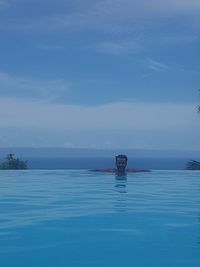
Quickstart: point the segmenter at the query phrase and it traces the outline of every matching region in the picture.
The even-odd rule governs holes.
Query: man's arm
[[[143,172],[150,172],[150,170],[142,170],[133,168],[129,168],[125,170],[127,171],[126,172],[130,173]]]
[[[109,168],[105,169],[93,169],[89,171],[98,172],[104,172],[115,173],[116,171],[116,169],[112,168]]]

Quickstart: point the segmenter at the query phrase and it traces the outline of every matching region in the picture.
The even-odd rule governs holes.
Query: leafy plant
[[[191,170],[200,170],[200,162],[194,160],[190,160],[187,164],[186,169]]]
[[[0,165],[0,170],[12,170],[23,169],[27,169],[27,161],[24,161],[17,158],[16,157],[15,159],[13,154],[9,154],[7,155],[6,156],[4,162],[3,161]]]

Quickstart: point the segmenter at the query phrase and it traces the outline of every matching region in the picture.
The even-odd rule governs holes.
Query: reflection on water
[[[123,180],[121,181],[127,180],[127,174],[126,173],[124,174],[115,174],[115,179],[118,180]]]
[[[28,171],[0,172],[0,230],[10,229],[14,226],[23,226],[41,223],[50,220],[58,220],[68,218],[99,214],[112,213],[113,211],[142,212],[156,211],[157,213],[162,212],[168,213],[191,214],[195,212],[199,212],[199,187],[200,181],[197,176],[200,172],[168,171],[157,171],[150,173],[141,173],[125,176],[115,176],[108,174],[98,174],[85,171],[77,171]]]
[[[127,183],[127,177],[125,174],[124,176],[120,175],[121,176],[117,175],[115,177],[115,186],[118,192],[121,193],[127,193],[126,185]]]
[[[126,199],[127,187],[127,176],[125,175],[116,175],[115,178],[115,189],[118,194],[116,196],[115,210],[119,212],[125,212],[127,211],[126,207],[127,207]]]

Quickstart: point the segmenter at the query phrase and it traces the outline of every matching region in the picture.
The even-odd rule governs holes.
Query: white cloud
[[[169,11],[173,11],[184,12],[188,13],[189,12],[200,12],[200,4],[199,0],[189,0],[191,1],[185,0],[172,0],[164,1],[166,0],[159,1],[161,0],[157,0],[154,2],[160,4],[160,8],[164,9],[168,9]]]
[[[156,21],[159,19],[169,17],[186,16],[194,21],[194,17],[198,18],[200,14],[200,0],[168,0],[170,1],[160,0],[143,1],[135,0],[136,1],[128,0],[114,0],[92,1],[87,1],[87,4],[83,5],[79,8],[72,8],[71,13],[65,5],[60,3],[60,9],[57,9],[54,14],[49,14],[45,12],[45,15],[32,17],[29,19],[13,21],[11,27],[30,31],[31,30],[55,32],[57,30],[61,30],[65,29],[69,30],[82,29],[102,29],[105,31],[125,31],[128,27],[128,31],[133,32],[137,24],[149,24],[149,17],[152,21]]]
[[[115,56],[127,54],[136,54],[140,52],[142,48],[134,41],[119,41],[117,42],[105,42],[99,43],[96,47],[96,51],[102,53],[113,55]]]
[[[167,65],[164,64],[160,62],[156,61],[152,59],[148,59],[144,62],[146,63],[144,64],[146,68],[147,68],[154,71],[159,72],[166,70],[168,68]]]
[[[2,10],[9,7],[9,5],[8,1],[4,0],[0,0],[0,12],[2,8]]]
[[[97,3],[97,6],[101,7],[101,11],[104,9],[109,10],[109,12],[113,11],[113,14],[125,16],[133,14],[138,16],[143,15],[153,15],[158,14],[162,15],[166,14],[168,15],[181,14],[188,13],[186,14],[193,13],[192,14],[200,12],[200,4],[199,0],[190,0],[192,1],[184,0],[154,0],[148,1],[134,0],[136,1],[128,0],[104,0],[106,1],[102,1],[99,5]]]
[[[36,47],[42,50],[59,51],[64,49],[64,46],[60,45],[46,44],[38,44]]]
[[[43,101],[48,102],[54,101],[60,98],[61,98],[68,93],[70,87],[70,83],[64,80],[49,80],[35,79],[28,77],[22,77],[14,75],[9,74],[4,72],[0,72],[0,92],[1,96],[15,96],[20,98],[21,97],[39,100]]]
[[[124,129],[155,130],[160,129],[164,130],[175,129],[182,129],[195,126],[199,118],[196,118],[195,109],[196,104],[169,104],[165,103],[161,104],[157,103],[130,102],[114,103],[92,107],[87,107],[83,106],[58,104],[31,102],[23,100],[10,99],[6,98],[0,98],[0,118],[2,127],[26,127],[67,129],[71,130],[78,129]]]
[[[168,0],[170,1],[160,0],[143,1],[135,0],[111,0],[95,1],[90,0],[82,2],[78,0],[74,2],[69,1],[67,5],[65,1],[58,1],[55,5],[55,11],[51,11],[54,4],[51,3],[51,8],[50,12],[42,6],[43,8],[38,15],[34,10],[29,17],[26,13],[26,9],[24,9],[24,14],[17,15],[9,18],[5,17],[0,22],[0,30],[6,31],[19,31],[24,33],[40,35],[50,36],[55,35],[63,37],[65,33],[75,33],[95,31],[95,34],[105,34],[110,37],[108,41],[99,42],[95,48],[97,52],[113,55],[135,54],[139,52],[148,46],[168,47],[170,45],[174,45],[193,42],[198,42],[199,29],[200,23],[200,0],[194,0],[189,1],[183,0]],[[47,44],[37,46],[41,49],[58,51],[63,49],[62,46]],[[23,0],[19,3],[23,7]],[[176,23],[176,27],[172,26]],[[125,41],[128,39],[133,41]]]
[[[144,148],[197,149],[198,145],[200,146],[198,136],[200,129],[199,117],[195,109],[197,104],[179,104],[131,102],[112,103],[93,107],[87,107],[75,105],[66,105],[46,103],[47,104],[4,98],[0,98],[0,114],[1,128],[7,129],[7,134],[0,136],[0,143],[13,145],[20,144],[39,146],[52,146],[61,145],[67,147],[85,147],[114,148],[118,147],[137,148]],[[18,136],[14,139],[8,137],[12,134],[8,131],[12,131],[13,134]],[[27,129],[20,134],[19,129]]]

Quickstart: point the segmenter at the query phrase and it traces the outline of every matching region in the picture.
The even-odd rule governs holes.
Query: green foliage
[[[188,162],[186,168],[188,170],[200,170],[200,162],[193,160],[192,160]]]
[[[5,157],[5,161],[0,164],[0,170],[16,170],[27,169],[27,161],[24,161],[17,158],[16,157],[15,159],[13,154],[9,154]]]

